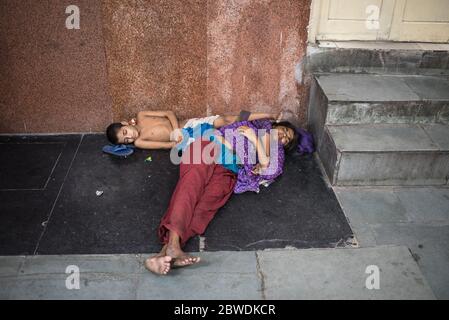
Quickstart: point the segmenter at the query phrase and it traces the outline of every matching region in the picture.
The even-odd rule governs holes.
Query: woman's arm
[[[267,168],[270,164],[270,152],[269,141],[269,137],[267,134],[260,138],[256,137],[255,143],[253,142],[254,146],[255,144],[257,154],[259,161],[261,171],[262,171]]]
[[[270,163],[269,142],[269,138],[267,134],[263,136],[262,140],[258,138],[254,130],[246,126],[242,126],[237,129],[239,133],[248,138],[249,141],[255,146],[260,165],[259,166],[262,170],[268,167]],[[268,144],[267,143],[268,140]],[[267,146],[268,145],[268,149]]]
[[[269,150],[271,149],[270,159],[270,163],[269,167],[260,171],[259,176],[265,180],[274,180],[283,173],[283,169],[285,160],[285,153],[284,148],[282,144],[278,143],[277,139],[272,138],[270,145],[268,148]]]
[[[247,127],[243,126],[238,128],[239,132],[240,132],[249,139],[248,140],[256,146],[259,163],[253,168],[252,172],[257,175],[266,180],[273,180],[283,173],[283,167],[285,160],[285,155],[283,147],[281,144],[277,143],[277,136],[270,137],[271,135],[276,133],[265,134],[262,142],[258,139],[254,131]],[[274,150],[270,148],[274,146]]]

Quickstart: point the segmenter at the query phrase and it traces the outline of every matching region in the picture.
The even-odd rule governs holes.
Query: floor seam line
[[[261,281],[260,288],[261,292],[262,300],[266,300],[265,287],[265,276],[261,270],[260,261],[259,257],[258,252],[255,252],[256,262],[256,267],[257,273]]]
[[[63,151],[62,150],[59,154],[57,159],[46,181],[44,186],[43,186],[42,190],[46,190],[47,187],[52,177],[55,170],[55,169],[59,163],[59,161],[62,155]],[[64,144],[64,148],[65,148],[67,144]]]
[[[45,221],[46,223],[42,232],[37,242],[33,255],[37,255],[38,250],[40,245],[40,243],[45,233],[52,215],[57,202],[59,198],[70,171],[71,171],[74,161],[77,155],[82,142],[84,137],[84,134],[82,134],[79,142],[71,161],[60,187],[57,195],[53,203],[52,207],[48,216],[46,220]]]

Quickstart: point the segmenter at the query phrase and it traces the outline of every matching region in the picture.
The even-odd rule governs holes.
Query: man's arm
[[[174,130],[179,128],[179,124],[176,116],[174,112],[170,110],[166,111],[140,111],[138,114],[138,118],[141,117],[149,116],[156,117],[164,117],[168,118]]]
[[[233,123],[239,121],[240,121],[239,116],[240,115],[229,115],[225,116],[220,116],[214,123],[215,128],[219,128]],[[248,118],[247,121],[249,121],[265,119],[275,120],[277,116],[277,114],[271,113],[251,113]]]
[[[277,116],[277,114],[273,113],[251,113],[248,119],[248,121],[258,120],[263,119],[268,119],[275,120]]]
[[[146,149],[170,149],[176,145],[176,142],[172,141],[172,142],[149,141],[141,140],[137,140],[134,144],[137,148]]]

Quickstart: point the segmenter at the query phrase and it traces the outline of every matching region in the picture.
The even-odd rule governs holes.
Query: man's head
[[[126,122],[120,123],[113,123],[108,126],[106,130],[106,134],[109,141],[113,144],[129,144],[134,142],[138,138],[139,134],[138,130],[134,126],[130,125]]]
[[[299,135],[295,128],[291,123],[287,121],[277,123],[273,124],[273,128],[278,130],[278,138],[281,143],[282,143],[284,147],[287,152],[291,152],[295,150],[297,146],[299,139]]]

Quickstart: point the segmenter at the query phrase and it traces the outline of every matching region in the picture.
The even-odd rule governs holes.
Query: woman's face
[[[294,133],[292,129],[284,126],[277,126],[276,128],[278,131],[278,138],[284,147],[285,146],[293,139],[294,135]]]

